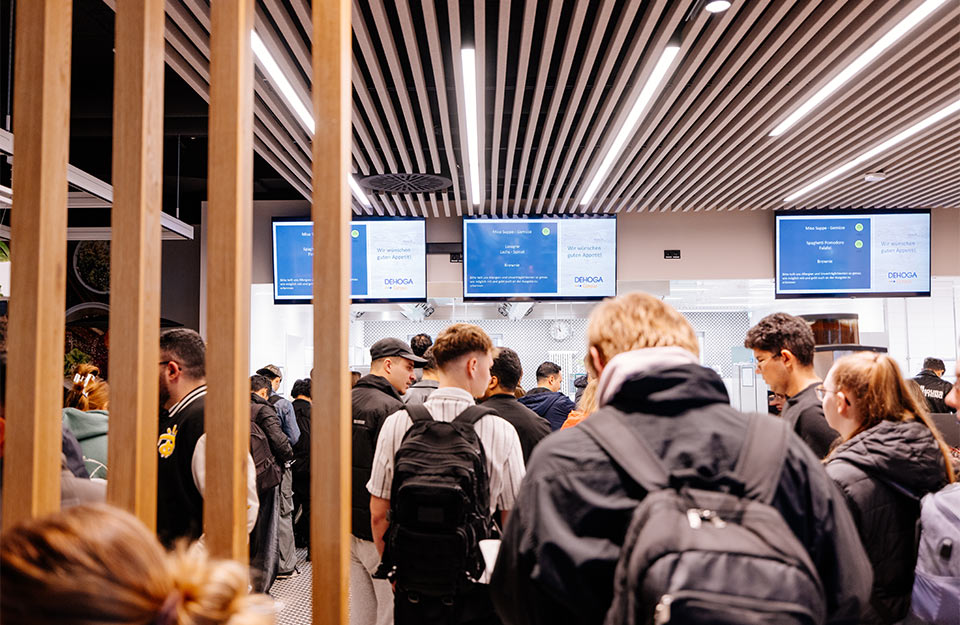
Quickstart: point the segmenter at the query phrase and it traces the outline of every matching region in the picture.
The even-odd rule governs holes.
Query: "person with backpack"
[[[478,583],[485,568],[479,541],[497,537],[494,512],[501,509],[501,522],[513,509],[524,471],[521,443],[514,427],[489,408],[475,405],[475,398],[482,397],[489,384],[494,347],[488,335],[476,325],[457,323],[439,333],[432,348],[439,372],[439,388],[422,404],[410,404],[386,418],[378,441],[369,483],[371,523],[374,540],[383,558],[378,575],[385,576],[395,585],[394,618],[397,625],[475,625],[499,623],[490,600],[488,585]]]
[[[393,592],[388,582],[373,577],[379,565],[380,557],[373,540],[370,518],[370,495],[365,487],[370,477],[374,454],[381,427],[388,416],[403,407],[402,397],[414,381],[414,368],[424,364],[424,359],[412,353],[410,346],[399,338],[385,338],[375,342],[370,348],[371,363],[370,373],[359,380],[352,389],[352,529],[350,563],[350,625],[388,625],[393,622]]]
[[[293,527],[293,510],[294,512],[292,477],[291,467],[281,465],[282,470],[279,494],[279,509],[280,513],[278,529],[279,539],[279,569],[278,578],[288,578],[297,572],[296,564],[297,560]],[[291,402],[278,393],[282,378],[281,369],[275,365],[270,364],[258,370],[257,374],[265,377],[270,382],[266,399],[274,408],[280,421],[282,431],[287,437],[291,446],[297,443],[301,435]]]
[[[872,572],[847,507],[813,452],[784,422],[765,415],[747,416],[732,408],[722,379],[714,371],[699,364],[697,336],[687,320],[669,305],[646,293],[632,293],[605,300],[592,311],[587,329],[589,354],[598,379],[596,412],[577,426],[553,433],[536,447],[502,541],[490,588],[499,614],[507,625],[559,623],[579,625],[646,623],[856,623],[871,586]]]
[[[251,452],[257,472],[257,486],[261,507],[256,524],[251,535],[250,553],[254,586],[258,591],[267,592],[276,578],[291,576],[283,567],[284,536],[280,530],[283,510],[282,495],[283,473],[289,473],[293,454],[292,447],[282,430],[277,412],[267,399],[271,382],[264,376],[254,375],[250,377],[251,391]]]
[[[955,480],[948,449],[936,428],[928,417],[926,407],[910,389],[895,361],[886,354],[862,352],[846,356],[835,362],[822,385],[817,388],[826,418],[832,427],[840,433],[843,442],[827,457],[826,471],[842,490],[873,568],[874,580],[869,604],[864,607],[861,623],[899,623],[909,612],[917,557],[915,529],[921,514],[920,500],[926,495],[939,490]],[[954,526],[954,536],[960,528]]]

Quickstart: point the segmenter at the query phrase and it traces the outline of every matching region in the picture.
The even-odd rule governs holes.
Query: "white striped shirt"
[[[485,415],[476,422],[475,429],[484,449],[490,492],[490,509],[512,510],[525,471],[519,438],[513,425],[497,415]],[[390,499],[395,454],[412,422],[406,410],[400,410],[387,417],[378,438],[371,476],[366,487],[371,494],[382,499]],[[443,387],[433,392],[423,404],[437,421],[451,422],[468,407],[475,405],[474,399],[467,390],[451,387]]]

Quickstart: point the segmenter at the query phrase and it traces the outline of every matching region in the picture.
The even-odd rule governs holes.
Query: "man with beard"
[[[158,455],[157,535],[165,545],[170,548],[177,539],[184,538],[192,541],[200,538],[203,532],[203,495],[205,483],[206,439],[204,432],[204,402],[207,388],[205,381],[205,345],[197,332],[183,327],[162,332],[160,339],[160,360],[159,395],[160,409]],[[259,507],[256,491],[256,475],[254,463],[248,453],[247,472],[247,532],[253,528]]]

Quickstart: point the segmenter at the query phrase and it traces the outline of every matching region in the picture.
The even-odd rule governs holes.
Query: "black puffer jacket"
[[[309,474],[310,469],[311,423],[311,402],[301,399],[295,399],[292,403],[297,423],[301,434],[296,444],[293,445],[293,451],[296,462],[293,467],[294,473],[302,473]]]
[[[389,415],[403,408],[401,397],[385,377],[370,374],[361,378],[353,388],[352,396],[352,532],[354,536],[369,541],[373,541],[370,513],[370,495],[365,486],[370,478],[377,439],[382,425]]]
[[[928,428],[921,422],[882,421],[877,425],[855,436],[838,447],[828,460],[827,472],[840,487],[846,499],[874,570],[874,582],[870,603],[862,617],[862,623],[894,623],[905,617],[909,609],[916,559],[916,525],[920,511],[918,498],[943,487],[947,481],[943,455]]]
[[[626,530],[636,507],[647,493],[624,474],[582,428],[574,427],[550,434],[533,450],[514,510],[510,512],[490,589],[498,613],[506,625],[601,625],[612,600],[614,573]],[[629,415],[630,424],[671,469],[693,469],[707,480],[733,469],[747,429],[748,417],[732,408],[723,382],[713,370],[691,364],[630,376],[609,403]],[[825,588],[829,623],[855,623],[870,588],[870,566],[841,497],[809,447],[799,437],[791,435],[773,504],[807,550]]]
[[[285,463],[293,459],[293,452],[288,437],[284,434],[279,417],[274,407],[265,399],[254,393],[251,393],[251,402],[257,409],[255,415],[252,410],[252,418],[263,431],[267,438],[278,465],[282,469]]]

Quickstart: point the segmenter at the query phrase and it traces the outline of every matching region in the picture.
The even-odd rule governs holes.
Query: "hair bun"
[[[178,610],[174,610],[174,615],[185,615],[184,622],[199,622],[226,623],[230,625],[255,625],[273,623],[274,610],[268,597],[261,595],[252,595],[248,593],[249,579],[248,569],[237,562],[211,559],[202,549],[195,546],[190,549],[180,548],[169,555],[169,565],[175,589],[173,593],[180,597]],[[175,625],[179,620],[165,622],[157,621],[165,625]]]

